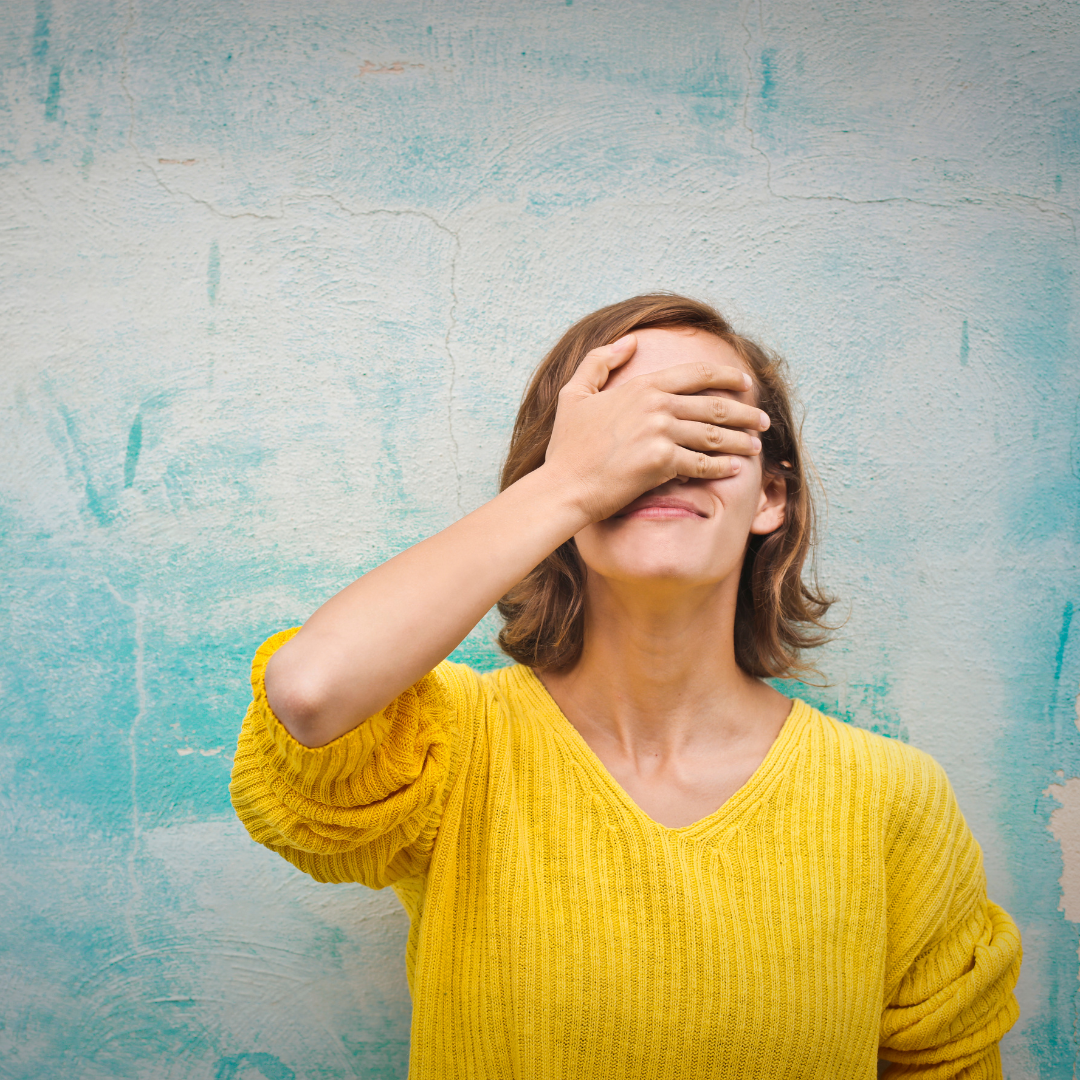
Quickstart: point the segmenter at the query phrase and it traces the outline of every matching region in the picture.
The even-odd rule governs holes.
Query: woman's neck
[[[766,737],[771,742],[790,709],[787,699],[737,666],[734,651],[734,620],[738,581],[736,576],[716,584],[691,588],[663,585],[648,589],[592,576],[587,585],[585,643],[580,659],[569,669],[540,676],[556,702],[589,743],[603,742],[630,758],[721,752],[725,746]]]

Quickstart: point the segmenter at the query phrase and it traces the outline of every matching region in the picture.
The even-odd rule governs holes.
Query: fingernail
[[[752,381],[749,375],[744,373],[743,378],[744,384],[744,388],[749,389],[752,385]]]
[[[741,467],[740,459],[736,458],[731,461],[730,465],[731,473],[734,474],[740,471]]]
[[[629,333],[613,342],[611,347],[623,347],[628,343],[633,336],[633,333]]]
[[[761,412],[762,430],[767,430],[771,422],[769,416],[765,412]]]
[[[755,451],[760,451],[762,446],[761,440],[755,437],[751,437],[751,442],[752,446]]]

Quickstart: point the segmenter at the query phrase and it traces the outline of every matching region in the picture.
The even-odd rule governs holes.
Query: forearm
[[[294,637],[273,656],[266,670],[267,699],[280,720],[299,742],[316,747],[337,738],[383,707],[442,660],[459,644],[494,603],[544,558],[588,523],[588,516],[568,494],[566,483],[543,466],[452,526],[405,551],[352,583],[317,610]]]

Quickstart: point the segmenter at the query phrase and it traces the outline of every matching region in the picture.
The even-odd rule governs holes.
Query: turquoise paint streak
[[[220,254],[218,242],[215,240],[211,245],[208,258],[207,271],[207,294],[209,302],[212,307],[216,302],[218,289],[220,284],[221,270]]]
[[[57,119],[61,89],[61,66],[54,66],[50,72],[47,94],[45,100],[45,108],[44,117],[46,121],[53,121]]]
[[[50,0],[38,0],[36,7],[31,54],[35,61],[41,61],[49,50],[50,27],[52,12],[52,6]]]
[[[1058,641],[1058,646],[1055,660],[1054,677],[1055,683],[1059,682],[1065,657],[1065,653],[1074,611],[1073,601],[1069,600],[1065,605],[1062,616],[1062,623]]]
[[[81,475],[87,508],[97,524],[103,527],[109,526],[115,518],[115,509],[110,495],[94,479],[94,464],[80,436],[79,427],[74,414],[66,404],[56,400],[56,408],[63,422],[63,428],[70,454],[74,459],[75,467]]]
[[[125,489],[131,488],[134,482],[139,457],[142,445],[142,414],[138,413],[135,418],[130,428],[124,464],[123,485]]]
[[[773,108],[777,105],[776,96],[776,50],[766,50],[761,53],[761,84],[759,93],[763,103],[768,108]]]

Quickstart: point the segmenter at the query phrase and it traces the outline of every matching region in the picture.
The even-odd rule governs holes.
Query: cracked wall
[[[831,686],[797,691],[834,714],[922,746],[944,763],[986,856],[992,895],[1015,915],[1026,937],[1020,1020],[1003,1047],[1009,1077],[1069,1077],[1077,1070],[1080,819],[1076,625],[1080,386],[1075,313],[1080,152],[1079,15],[1069,4],[806,2],[649,4],[588,0],[247,4],[11,0],[3,18],[0,96],[0,370],[3,687],[0,1072],[9,1077],[403,1077],[410,1017],[403,968],[404,921],[392,896],[312,883],[248,840],[229,809],[226,784],[253,649],[269,632],[302,620],[329,591],[491,496],[516,404],[530,369],[568,322],[597,306],[652,287],[701,294],[790,357],[806,407],[806,433],[829,498],[820,569],[850,618],[822,661]],[[458,654],[481,666],[499,663],[486,622]]]

